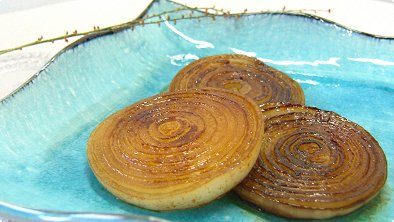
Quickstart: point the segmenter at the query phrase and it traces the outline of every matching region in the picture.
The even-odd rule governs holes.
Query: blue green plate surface
[[[86,157],[86,141],[97,124],[110,114],[134,102],[162,91],[181,68],[192,61],[205,56],[224,53],[241,53],[253,56],[286,73],[300,83],[305,93],[307,105],[336,112],[361,125],[377,139],[386,153],[388,164],[388,180],[380,195],[360,209],[346,216],[333,219],[340,221],[394,221],[393,179],[394,154],[394,40],[375,38],[350,31],[317,19],[301,16],[278,14],[259,14],[234,18],[219,17],[196,20],[181,20],[176,23],[163,23],[159,25],[147,25],[96,38],[78,45],[61,53],[27,85],[15,94],[0,103],[0,217],[25,218],[47,220],[81,220],[94,221],[99,219],[126,220],[122,217],[102,217],[91,214],[77,215],[57,212],[84,212],[150,216],[177,221],[281,221],[285,219],[260,211],[239,199],[236,195],[231,193],[201,208],[163,213],[146,210],[124,203],[113,196],[100,185],[89,168]],[[147,15],[180,6],[167,2],[156,2],[149,8]]]

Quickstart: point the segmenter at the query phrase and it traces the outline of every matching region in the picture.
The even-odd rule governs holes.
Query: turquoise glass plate
[[[0,217],[19,219],[59,221],[75,220],[84,221],[109,220],[117,221],[134,220],[153,220],[159,218],[175,221],[279,221],[286,220],[258,210],[231,193],[205,206],[195,209],[171,212],[153,212],[124,203],[113,196],[100,185],[89,168],[86,157],[86,141],[95,126],[110,114],[136,101],[161,92],[181,68],[192,61],[205,56],[224,53],[241,53],[256,57],[289,75],[301,84],[306,96],[307,105],[336,112],[361,125],[375,137],[384,150],[387,157],[389,174],[385,187],[375,199],[360,209],[346,216],[331,219],[341,221],[394,221],[393,179],[394,115],[394,40],[377,38],[357,33],[317,19],[301,16],[278,14],[258,14],[235,18],[221,17],[179,21],[138,27],[95,38],[63,51],[34,78],[14,95],[7,98],[0,103]],[[147,15],[180,7],[172,3],[157,1],[148,9]]]

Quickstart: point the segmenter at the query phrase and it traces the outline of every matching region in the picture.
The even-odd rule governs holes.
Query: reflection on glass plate
[[[387,156],[389,172],[393,170],[393,165],[394,105],[394,40],[378,39],[358,34],[318,20],[300,16],[262,14],[237,18],[218,17],[215,21],[210,18],[178,21],[176,25],[167,22],[161,25],[147,25],[88,41],[62,53],[37,76],[32,82],[17,93],[0,104],[0,201],[29,208],[56,211],[146,215],[172,220],[225,221],[283,220],[278,217],[257,210],[231,193],[201,208],[171,212],[154,212],[129,205],[115,198],[98,183],[87,164],[86,155],[86,141],[94,127],[108,115],[134,102],[162,91],[179,69],[190,62],[204,56],[222,53],[240,53],[253,56],[286,73],[300,83],[305,93],[307,105],[336,112],[363,126],[379,141]],[[394,178],[389,174],[387,183],[380,195],[364,207],[351,214],[338,219],[344,221],[355,220],[362,221],[394,219],[394,202],[392,198]],[[29,212],[12,208],[9,204],[2,204],[0,208],[0,213],[29,217]],[[149,13],[178,7],[169,2],[158,2],[151,7]]]

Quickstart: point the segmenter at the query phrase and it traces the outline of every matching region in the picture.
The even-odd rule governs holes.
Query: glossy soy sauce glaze
[[[333,111],[361,125],[373,135],[386,153],[389,172],[386,185],[380,195],[370,203],[350,215],[334,219],[341,221],[393,221],[394,204],[393,197],[394,178],[391,173],[393,169],[394,125],[393,105],[394,65],[393,67],[394,42],[361,35],[322,21],[299,16],[263,14],[238,18],[216,18],[215,22],[210,18],[191,21],[177,21],[176,25],[170,24],[185,35],[197,40],[212,43],[213,48],[197,48],[195,43],[188,41],[172,31],[167,25],[148,25],[91,40],[67,51],[57,57],[28,86],[0,105],[0,191],[0,200],[26,207],[62,211],[81,211],[149,215],[179,221],[220,221],[227,220],[238,221],[273,220],[279,221],[283,218],[245,207],[246,203],[226,197],[213,202],[205,207],[177,212],[158,213],[131,206],[115,198],[100,185],[88,167],[85,152],[86,143],[90,134],[96,125],[109,115],[139,100],[156,94],[171,82],[174,75],[184,66],[197,58],[218,54],[240,52],[252,54],[264,62],[289,75],[300,84],[305,94],[307,105]],[[147,13],[151,14],[180,7],[167,2],[157,2]]]

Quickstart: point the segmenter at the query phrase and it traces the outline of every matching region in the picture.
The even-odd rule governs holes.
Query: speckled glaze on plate
[[[332,219],[342,221],[390,221],[394,219],[394,203],[392,199],[394,179],[391,173],[393,168],[394,102],[394,40],[375,38],[350,31],[320,20],[301,16],[277,14],[260,14],[237,18],[205,18],[198,20],[186,20],[158,25],[147,25],[90,40],[62,52],[32,80],[14,95],[2,101],[0,107],[0,217],[28,220],[74,220],[84,221],[109,220],[115,221],[138,220],[149,220],[148,216],[176,221],[281,221],[285,219],[258,210],[232,193],[205,206],[189,210],[160,213],[142,209],[125,203],[114,197],[101,186],[91,172],[86,159],[86,140],[97,124],[110,114],[132,103],[157,93],[166,88],[177,71],[193,60],[210,55],[226,53],[241,53],[256,57],[277,69],[286,73],[300,83],[305,93],[306,105],[336,112],[366,128],[381,145],[386,154],[388,162],[388,180],[380,194],[372,201],[360,209],[346,216]],[[148,10],[148,14],[175,8],[180,6],[167,2],[155,2]],[[93,213],[127,215],[123,216],[100,216]],[[88,211],[90,214],[75,214]]]

